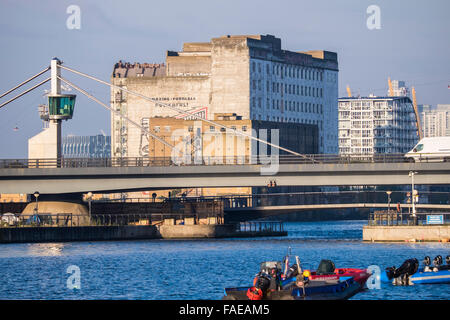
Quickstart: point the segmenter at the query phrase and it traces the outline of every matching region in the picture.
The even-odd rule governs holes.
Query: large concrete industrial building
[[[182,52],[167,51],[165,63],[128,63],[120,61],[114,65],[111,83],[163,103],[194,114],[201,118],[218,122],[222,125],[251,135],[253,130],[259,136],[259,129],[269,129],[267,140],[271,140],[270,130],[279,130],[279,145],[301,154],[338,153],[338,62],[336,53],[327,51],[294,52],[282,49],[281,40],[271,35],[243,35],[214,38],[209,42],[195,43],[184,43]],[[125,116],[160,138],[172,144],[179,144],[173,139],[174,132],[183,128],[188,132],[196,132],[195,126],[202,129],[203,158],[207,164],[211,156],[244,157],[257,155],[259,151],[248,139],[239,148],[216,142],[224,139],[220,136],[214,140],[215,148],[209,148],[211,135],[227,133],[223,129],[179,113],[165,106],[129,94],[116,88],[111,88],[111,107],[122,116],[111,112],[111,157],[141,157],[146,158],[171,157],[172,153],[166,146],[126,120]],[[196,190],[189,194],[202,195],[247,194],[263,192],[252,188],[227,188],[227,190]],[[289,191],[285,188],[271,188],[272,192]],[[188,143],[185,149],[194,146]],[[220,151],[220,144],[225,146]]]
[[[136,63],[132,64],[121,62],[115,64],[110,83],[139,93],[156,100],[196,114],[206,119],[214,120],[217,114],[235,114],[243,120],[306,124],[318,125],[318,153],[338,153],[338,116],[337,111],[338,89],[338,65],[336,53],[325,51],[293,52],[281,49],[281,39],[268,35],[252,36],[243,36],[223,36],[204,43],[185,43],[181,52],[167,51],[166,62],[162,64]],[[111,89],[112,108],[145,127],[149,127],[153,118],[162,117],[186,118],[173,110],[115,89]],[[148,154],[142,130],[131,125],[124,119],[111,113],[112,157],[140,157]]]

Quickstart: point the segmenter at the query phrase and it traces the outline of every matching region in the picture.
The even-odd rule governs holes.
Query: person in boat
[[[276,291],[280,290],[281,286],[281,276],[278,271],[277,268],[271,268],[270,271],[270,282],[268,290],[271,291]]]

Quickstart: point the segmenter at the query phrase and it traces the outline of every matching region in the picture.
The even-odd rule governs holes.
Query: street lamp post
[[[414,175],[419,173],[417,172],[411,171],[410,170],[409,175],[412,179],[412,191],[411,195],[412,207],[412,217],[415,225],[416,217],[416,209],[415,205],[417,193],[417,190],[415,190],[414,185]]]
[[[390,204],[391,200],[390,196],[392,193],[392,191],[386,191],[386,193],[388,196],[388,214],[390,214]]]
[[[36,203],[34,211],[35,211],[35,214],[38,214],[38,198],[40,194],[37,190],[36,192],[33,193],[35,194],[33,194],[36,200]]]
[[[88,192],[87,195],[88,204],[89,208],[89,224],[91,221],[91,208],[92,196],[93,196],[92,192]]]

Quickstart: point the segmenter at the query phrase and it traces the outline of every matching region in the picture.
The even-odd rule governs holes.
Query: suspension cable
[[[113,112],[120,117],[123,118],[128,121],[132,124],[137,127],[142,131],[151,136],[160,142],[167,146],[171,148],[174,148],[174,146],[165,141],[159,137],[153,134],[149,131],[124,115],[121,115],[120,113],[109,106],[100,101],[96,98],[74,84],[67,80],[61,77],[57,77],[63,82],[77,90],[92,100],[96,102],[107,109]]]
[[[11,92],[22,86],[27,83],[36,78],[50,69],[50,67],[47,67],[47,68],[43,70],[35,75],[26,80],[13,88],[7,91],[1,95],[0,94],[0,98],[1,98],[5,96]]]
[[[1,108],[6,105],[31,91],[42,85],[51,80],[51,78],[47,78],[47,79],[39,83],[16,96],[5,102],[1,104],[0,103],[0,108]]]
[[[58,65],[58,67],[101,83],[116,89],[123,91],[159,105],[163,106],[185,115],[191,116],[197,119],[208,123],[234,132],[239,135],[244,136],[257,141],[276,148],[291,154],[308,159],[310,159],[304,155],[280,146],[273,144],[269,142],[253,136],[253,135],[246,134],[235,129],[230,128],[223,125],[210,120],[205,119],[193,113],[188,112],[158,101],[146,96],[112,84],[79,71],[70,68],[62,65]]]

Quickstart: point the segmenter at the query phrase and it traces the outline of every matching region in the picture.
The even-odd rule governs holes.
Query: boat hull
[[[307,286],[299,288],[300,287],[295,287],[285,290],[272,291],[267,293],[262,300],[344,300],[348,299],[356,294],[360,291],[360,285],[352,279],[349,279],[344,281],[336,283],[330,283],[327,281],[311,281]],[[225,288],[225,294],[222,300],[250,300],[247,296],[247,292],[250,287],[237,287],[233,288]]]
[[[423,267],[415,273],[409,277],[411,284],[437,284],[450,283],[450,270],[445,270],[424,272]],[[380,278],[381,282],[388,283],[392,283],[393,280],[388,278],[386,272],[382,272]]]

